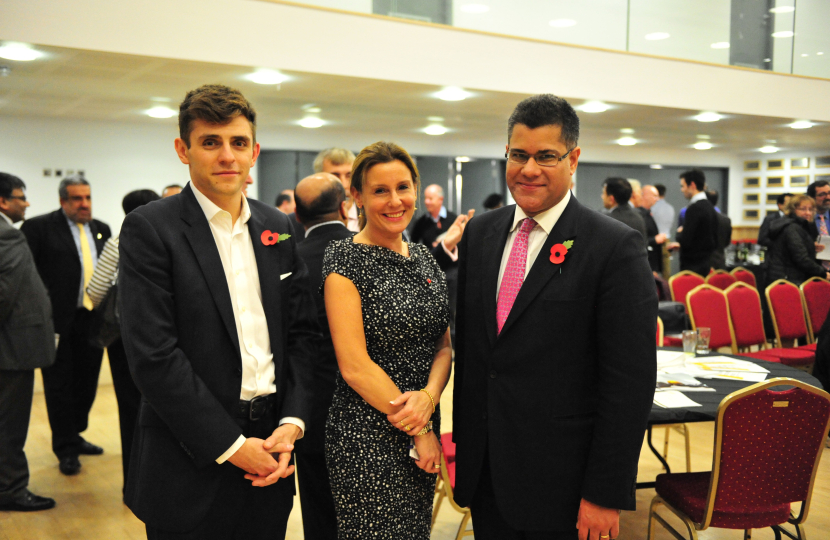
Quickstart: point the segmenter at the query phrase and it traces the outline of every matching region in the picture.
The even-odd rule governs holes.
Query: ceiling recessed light
[[[425,134],[434,135],[441,135],[446,134],[447,130],[443,125],[434,124],[427,127],[423,130]]]
[[[427,118],[428,121],[436,123],[438,122],[442,122],[444,121],[444,117],[438,116],[431,116]]]
[[[728,42],[715,42],[709,46],[713,49],[729,49],[730,47],[730,43]]]
[[[309,116],[304,118],[297,123],[304,128],[310,128],[312,129],[321,127],[326,124],[321,118]]]
[[[764,61],[766,63],[770,63],[772,60],[769,58],[765,58]]]
[[[8,42],[1,46],[0,47],[0,58],[17,61],[30,61],[35,60],[44,56],[44,53],[34,49],[33,47],[24,43]]]
[[[802,53],[801,56],[802,57],[807,57],[810,55],[806,53]]]
[[[445,101],[461,101],[473,95],[473,94],[459,87],[450,86],[442,88],[442,90],[435,93],[433,95],[438,98]]]
[[[793,6],[780,6],[773,8],[769,9],[769,12],[778,14],[783,13],[790,13],[795,11],[795,7]]]
[[[666,39],[670,37],[670,34],[665,32],[656,32],[645,35],[645,39],[648,40],[652,41],[657,40],[662,40]]]
[[[582,112],[593,113],[599,113],[604,112],[611,108],[610,106],[602,102],[598,101],[589,101],[578,107]]]
[[[820,55],[824,55],[824,52],[817,52],[816,54],[820,56]]]
[[[459,8],[461,12],[472,14],[480,14],[488,12],[490,10],[489,6],[482,4],[470,3],[472,4],[464,4]]]
[[[620,128],[620,133],[627,134],[632,134],[634,133],[634,129],[628,128],[622,128],[621,130]]]
[[[789,38],[794,36],[794,32],[790,31],[779,31],[771,34],[772,37],[777,38]]]
[[[569,19],[556,19],[550,21],[549,24],[551,27],[560,28],[574,27],[577,23],[575,20]]]
[[[455,161],[459,163],[467,163],[471,161],[472,161],[470,157],[466,156],[459,156],[455,158]]]
[[[635,138],[631,137],[622,137],[616,141],[618,145],[627,146],[631,146],[637,144],[638,141]]]
[[[254,83],[265,85],[273,85],[280,84],[290,79],[291,78],[275,70],[269,69],[258,69],[258,70],[242,77]]]
[[[694,118],[700,122],[714,122],[718,121],[724,117],[718,113],[714,112],[703,112],[694,117]]]
[[[658,170],[663,169],[663,166],[660,164],[651,164],[650,167],[652,169]]]
[[[763,153],[774,153],[778,151],[780,149],[776,147],[770,145],[759,148],[759,151]]]
[[[793,129],[807,129],[812,127],[816,124],[814,124],[808,120],[798,120],[788,125]]]
[[[713,146],[710,142],[701,141],[694,144],[693,147],[698,150],[708,150],[712,148]]]
[[[177,111],[163,106],[156,106],[144,112],[149,116],[153,118],[157,118],[162,119],[170,118],[177,115]]]

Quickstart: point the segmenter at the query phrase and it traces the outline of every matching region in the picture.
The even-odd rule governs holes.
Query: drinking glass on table
[[[697,327],[697,335],[696,354],[701,355],[707,355],[709,352],[709,346],[711,335],[711,328],[703,327]]]
[[[697,344],[698,336],[696,331],[692,330],[684,330],[682,333],[682,339],[683,349],[684,353],[688,356],[695,356],[695,352]]]

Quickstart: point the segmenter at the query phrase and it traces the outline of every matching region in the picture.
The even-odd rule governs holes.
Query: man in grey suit
[[[54,499],[35,495],[28,490],[29,473],[24,448],[28,430],[33,393],[35,368],[50,366],[55,361],[55,337],[48,293],[38,273],[26,239],[22,233],[13,227],[13,223],[23,220],[28,203],[24,194],[25,184],[18,177],[0,172],[0,511],[37,511],[55,507]]]

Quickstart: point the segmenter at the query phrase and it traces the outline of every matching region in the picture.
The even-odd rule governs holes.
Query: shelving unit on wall
[[[749,226],[758,225],[768,213],[777,211],[776,198],[783,193],[804,193],[809,184],[817,180],[825,180],[830,182],[830,155],[810,155],[801,157],[789,157],[759,158],[745,161],[743,168],[741,219],[744,224]]]

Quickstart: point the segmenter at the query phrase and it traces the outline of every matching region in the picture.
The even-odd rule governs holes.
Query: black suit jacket
[[[711,257],[718,245],[718,223],[717,212],[709,201],[704,199],[688,206],[685,216],[682,233],[678,233],[677,238],[680,245],[680,270],[691,269],[705,276],[708,272],[711,265]]]
[[[760,227],[757,243],[768,248],[772,246],[772,240],[770,237],[770,226],[774,221],[783,217],[779,210],[766,215]]]
[[[314,453],[320,454],[324,453],[325,426],[332,400],[338,367],[327,318],[324,299],[319,289],[322,283],[322,268],[325,249],[331,241],[348,238],[355,234],[341,224],[330,224],[314,228],[297,248],[297,252],[308,266],[310,276],[309,291],[315,299],[317,319],[321,332],[317,337],[317,354],[310,360],[313,367],[313,404],[308,423],[309,434],[295,444],[297,452]]]
[[[433,243],[437,237],[446,232],[456,219],[456,214],[448,210],[446,217],[440,218],[438,223],[434,222],[429,214],[425,213],[412,223],[410,230],[409,229],[411,242],[418,242],[426,245],[429,249],[433,248]]]
[[[646,227],[642,217],[638,211],[627,203],[616,207],[607,214],[608,216],[621,222],[633,229],[639,232],[644,240],[646,239]]]
[[[663,263],[663,244],[658,244],[654,238],[660,233],[658,227],[649,209],[643,208],[636,208],[643,219],[645,225],[649,265],[654,272],[662,273]]]
[[[242,371],[240,350],[231,299],[220,256],[205,216],[189,185],[178,196],[150,203],[128,214],[120,236],[119,296],[122,333],[131,373],[143,397],[124,501],[144,523],[168,531],[190,531],[208,512],[218,487],[219,467],[234,467],[230,463],[216,464],[215,460],[232,446],[242,432],[234,418],[240,397]],[[309,419],[312,340],[317,331],[306,266],[297,255],[294,237],[266,247],[261,240],[262,232],[292,233],[290,219],[271,206],[249,199],[251,215],[248,225],[256,260],[275,369],[277,392],[276,415]]]
[[[581,497],[608,508],[634,509],[638,458],[654,393],[656,373],[655,331],[658,300],[641,235],[625,225],[584,207],[573,196],[528,273],[501,333],[497,335],[496,310],[499,267],[514,213],[513,205],[474,217],[466,228],[460,248],[453,424],[457,446],[455,499],[463,506],[469,505],[476,490],[485,454],[489,454],[494,492],[505,519],[517,530],[574,530]],[[550,262],[551,247],[567,240],[575,240],[561,265]]]
[[[82,275],[82,264],[67,220],[61,209],[25,221],[21,228],[29,243],[39,274],[50,295],[55,332],[61,334],[70,329],[76,311]],[[94,219],[89,224],[98,255],[102,252],[104,245],[111,235],[109,225]]]
[[[717,225],[717,245],[711,257],[711,267],[718,269],[726,269],[725,256],[725,250],[731,243],[732,226],[730,218],[716,211]]]

